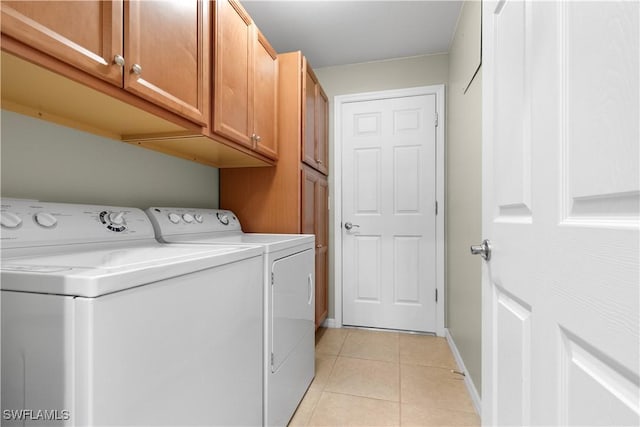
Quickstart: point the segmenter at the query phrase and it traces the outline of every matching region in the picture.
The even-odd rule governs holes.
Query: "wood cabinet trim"
[[[256,26],[257,34],[257,39],[258,41],[265,49],[271,56],[274,60],[277,60],[277,53],[263,34]]]
[[[201,126],[160,106],[148,101],[81,70],[67,63],[43,53],[10,37],[2,35],[2,51],[6,52],[31,63],[53,72],[78,83],[152,114],[169,121],[187,130],[191,130],[195,134],[199,134],[203,131]]]

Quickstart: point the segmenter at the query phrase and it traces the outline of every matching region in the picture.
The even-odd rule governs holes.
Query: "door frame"
[[[444,84],[343,95],[334,96],[334,146],[332,159],[333,181],[330,186],[333,196],[334,215],[332,227],[334,241],[332,258],[334,266],[334,285],[333,294],[334,306],[333,319],[329,319],[326,323],[328,327],[342,327],[342,303],[343,281],[342,256],[342,175],[342,120],[343,104],[347,103],[413,96],[428,95],[436,95],[436,110],[438,117],[438,121],[436,129],[436,197],[438,204],[438,213],[436,217],[436,287],[438,295],[438,301],[436,305],[436,335],[445,337],[445,315],[446,295],[444,287],[445,271],[445,240],[444,236],[445,200],[445,163],[444,159],[445,141],[445,88]]]

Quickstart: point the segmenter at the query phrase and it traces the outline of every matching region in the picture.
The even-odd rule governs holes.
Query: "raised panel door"
[[[640,324],[637,317],[640,310],[640,156],[638,119],[640,115],[639,44],[639,2],[545,2],[508,0],[483,2],[483,144],[483,237],[490,239],[494,254],[484,264],[482,300],[482,418],[485,425],[532,425],[593,426],[640,425]]]
[[[314,191],[315,189],[315,224],[316,244],[327,248],[328,242],[328,183],[326,178],[319,176],[315,183]]]
[[[327,289],[328,253],[328,183],[326,178],[318,176],[314,186],[315,200],[315,223],[316,247],[316,328],[320,325],[328,315],[328,294]]]
[[[254,123],[253,129],[256,136],[256,151],[273,159],[278,159],[278,150],[276,125],[277,121],[277,97],[278,65],[277,54],[263,35],[258,31],[255,43],[254,56],[254,69],[253,73],[254,85],[254,101],[253,105]]]
[[[374,99],[347,103],[342,106],[341,121],[343,174],[342,179],[342,213],[345,226],[342,232],[343,296],[343,324],[347,325],[429,332],[435,332],[437,323],[436,284],[436,217],[434,208],[436,199],[436,159],[437,133],[434,119],[437,108],[436,93]]]
[[[216,6],[215,14],[214,79],[214,92],[213,131],[253,150],[253,127],[251,114],[252,110],[253,94],[252,76],[253,67],[250,63],[254,44],[251,18],[237,1],[231,0],[220,0],[215,2]]]
[[[315,224],[316,206],[315,186],[317,179],[316,175],[303,168],[301,172],[302,181],[301,192],[301,233],[306,234],[315,234],[316,230]]]
[[[315,136],[316,134],[315,149],[316,153],[317,169],[324,174],[328,174],[328,101],[327,96],[319,84],[317,86],[317,93],[315,105],[316,114],[315,123]]]
[[[327,247],[316,248],[315,263],[316,274],[315,293],[315,320],[316,328],[318,328],[326,318],[328,314],[328,297],[327,282],[328,260]]]
[[[315,129],[316,113],[315,115],[316,102],[317,80],[312,70],[304,59],[303,70],[303,96],[302,105],[303,125],[302,134],[303,138],[302,145],[302,161],[315,168],[317,166],[315,150]]]
[[[126,61],[124,85],[125,89],[203,125],[208,123],[209,83],[209,2],[194,0],[175,0],[162,2],[140,1],[130,1],[126,3],[125,14],[125,57]]]
[[[1,28],[3,35],[8,35],[34,48],[84,71],[118,86],[123,86],[123,68],[113,62],[116,55],[123,55],[123,12],[122,1],[87,1],[77,2],[59,1],[37,2],[15,1],[1,1]]]

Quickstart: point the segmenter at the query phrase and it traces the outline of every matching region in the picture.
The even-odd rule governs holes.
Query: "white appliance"
[[[2,425],[125,426],[165,426],[260,425],[262,421],[262,316],[263,250],[257,246],[222,246],[166,245],[157,242],[151,222],[142,210],[122,207],[62,204],[12,199],[1,201],[2,371]]]
[[[315,360],[315,294],[315,274],[314,235],[243,233],[238,219],[231,211],[204,209],[153,207],[146,210],[152,220],[159,240],[166,243],[221,244],[260,244],[264,249],[264,306],[265,320],[264,371],[265,424],[269,426],[279,426],[287,424],[314,376]]]

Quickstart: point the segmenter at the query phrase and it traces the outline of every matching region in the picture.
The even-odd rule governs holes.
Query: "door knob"
[[[360,226],[357,224],[353,224],[350,222],[346,222],[344,225],[344,226],[346,230],[350,230],[355,227],[359,228]]]
[[[488,239],[484,239],[481,245],[472,245],[470,248],[471,254],[476,255],[480,255],[484,260],[489,261],[491,258],[491,252],[492,250],[491,243]]]

